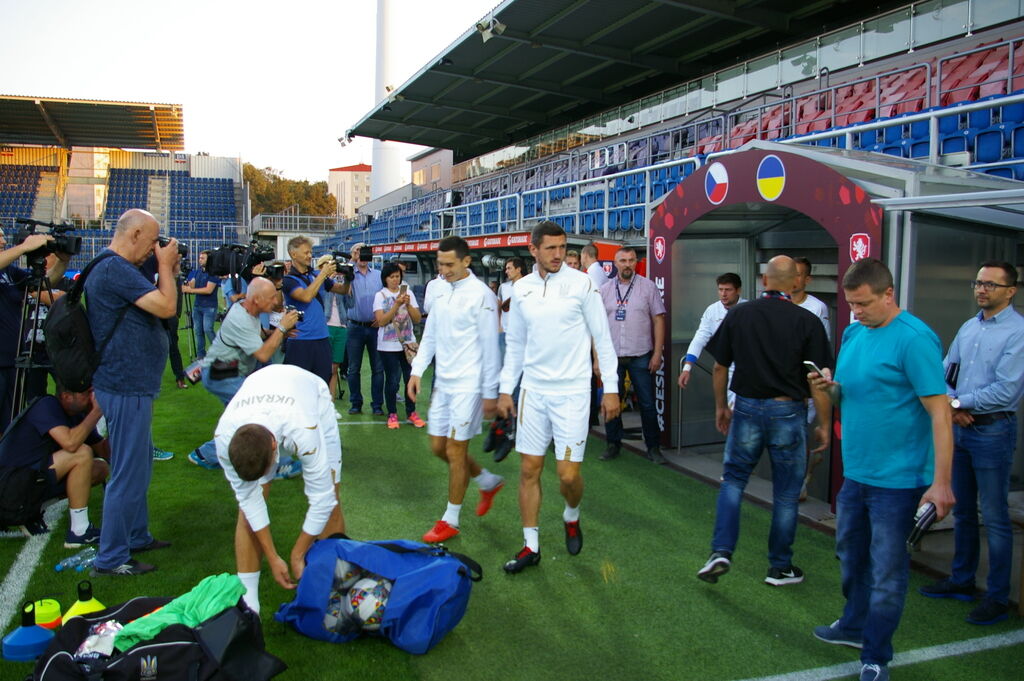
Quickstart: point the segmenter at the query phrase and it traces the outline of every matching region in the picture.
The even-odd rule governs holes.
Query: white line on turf
[[[28,538],[15,561],[8,571],[0,587],[0,631],[5,631],[12,616],[21,610],[22,601],[29,582],[42,553],[53,531],[39,535],[35,535]],[[52,527],[56,525],[62,512],[68,507],[65,499],[46,508],[44,519],[47,525]]]
[[[894,667],[907,666],[949,657],[964,655],[1024,643],[1024,628],[1014,631],[903,652],[897,653],[889,666]],[[861,664],[858,662],[835,665],[771,676],[752,678],[743,681],[826,681],[856,675],[860,672]]]

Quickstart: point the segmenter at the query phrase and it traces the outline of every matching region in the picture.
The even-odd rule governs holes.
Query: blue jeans
[[[226,406],[240,388],[245,379],[242,375],[226,379],[216,380],[210,378],[210,367],[204,367],[202,371],[202,382],[205,388]],[[211,440],[197,447],[197,452],[200,458],[209,463],[218,464],[215,441]]]
[[[148,529],[147,495],[152,473],[153,447],[151,432],[154,396],[123,395],[95,389],[95,396],[107,420],[110,449],[110,476],[103,499],[103,517],[99,550],[94,566],[110,570],[125,563],[130,559],[130,549],[144,546],[154,540]]]
[[[865,664],[887,665],[893,656],[892,638],[902,615],[909,578],[909,555],[905,543],[914,523],[914,515],[927,488],[891,489],[862,484],[846,479],[837,498],[836,550],[840,560],[842,588],[846,603],[838,628],[854,637],[860,635],[864,641],[860,660]]]
[[[724,453],[723,478],[717,501],[716,520],[711,550],[733,552],[738,541],[740,517],[739,510],[745,486],[765,447],[770,455],[773,485],[773,506],[768,555],[770,566],[784,569],[790,567],[798,515],[798,500],[806,468],[806,404],[802,401],[790,400],[754,399],[737,396]]]
[[[989,571],[987,579],[987,597],[1003,604],[1008,604],[1013,547],[1012,528],[1008,511],[1008,497],[1011,468],[1017,437],[1015,416],[986,425],[976,425],[965,428],[954,426],[953,491],[957,502],[953,510],[955,521],[955,549],[951,579],[954,583],[974,585],[980,550],[980,537],[978,519],[979,500],[986,529],[989,554]]]
[[[404,351],[379,351],[378,353],[384,366],[385,383],[384,388],[384,396],[388,414],[397,413],[397,401],[396,396],[401,378],[403,386],[407,384],[411,371],[411,367],[405,356]],[[407,416],[416,411],[416,403],[403,391]]]
[[[195,305],[192,311],[192,320],[196,340],[197,356],[201,358],[205,357],[208,340],[211,345],[215,337],[214,324],[217,312],[216,308],[209,307],[202,307]]]
[[[349,327],[346,351],[349,365],[347,378],[349,389],[350,403],[353,408],[361,408],[363,403],[363,396],[361,390],[361,371],[364,347],[368,355],[372,374],[371,379],[371,408],[378,411],[383,407],[384,393],[384,372],[382,363],[377,350],[377,329],[352,323]]]
[[[648,368],[652,353],[650,352],[638,357],[618,357],[618,378],[619,394],[623,395],[626,373],[628,372],[640,405],[642,428],[645,444],[648,449],[660,446],[660,431],[655,406],[653,377]],[[606,436],[609,443],[620,444],[623,438],[623,430],[621,416],[606,422]]]

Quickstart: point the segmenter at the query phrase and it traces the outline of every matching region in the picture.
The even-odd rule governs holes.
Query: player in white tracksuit
[[[271,365],[251,374],[228,404],[215,430],[217,456],[239,504],[239,515],[236,527],[235,546],[238,575],[247,589],[244,599],[254,611],[259,612],[258,589],[261,560],[265,555],[274,579],[284,588],[293,588],[303,572],[305,554],[315,539],[346,531],[337,489],[341,470],[341,445],[336,414],[327,384],[319,377],[301,368],[289,365]],[[266,498],[275,475],[279,452],[287,452],[300,461],[305,492],[309,505],[301,531],[294,544],[287,562],[277,553],[271,534]]]
[[[427,425],[432,453],[449,465],[448,504],[444,515],[423,537],[424,541],[433,543],[446,541],[459,533],[461,508],[470,477],[480,486],[481,498],[475,513],[480,516],[488,512],[495,496],[504,484],[504,478],[481,467],[468,453],[469,440],[480,432],[483,415],[493,415],[496,404],[500,366],[497,337],[498,331],[497,301],[492,291],[469,270],[471,259],[468,246],[461,237],[451,236],[440,241],[437,256],[438,268],[442,277],[431,284],[433,302],[412,368],[408,388],[409,396],[415,400],[420,388],[420,379],[433,358],[437,360]]]
[[[691,376],[691,370],[698,360],[703,350],[721,324],[729,310],[739,303],[747,302],[741,295],[741,278],[733,273],[724,273],[717,278],[719,300],[709,305],[702,314],[698,328],[687,349],[682,369],[677,381],[680,388],[686,389]],[[731,391],[727,391],[727,399],[730,409],[735,402],[735,394]],[[730,365],[728,377],[730,384],[734,367]]]
[[[511,394],[521,375],[522,379],[517,416],[516,450],[522,455],[519,498],[525,547],[503,567],[512,574],[540,562],[538,520],[541,498],[540,478],[548,445],[554,440],[556,468],[566,506],[563,514],[568,552],[575,555],[582,549],[582,535],[579,524],[579,506],[584,488],[580,470],[589,428],[590,383],[592,371],[591,348],[595,348],[600,374],[606,378],[601,410],[606,420],[618,416],[617,360],[602,299],[588,276],[563,264],[566,248],[566,233],[552,222],[542,222],[534,229],[529,252],[538,261],[535,271],[515,283],[506,330],[506,350],[499,391],[498,411],[503,417],[514,411]]]

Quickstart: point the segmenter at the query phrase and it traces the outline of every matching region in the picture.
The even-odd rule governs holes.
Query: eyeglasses
[[[1012,284],[1008,285],[989,281],[983,281],[976,280],[969,282],[972,289],[982,288],[986,291],[990,292],[997,288],[1011,288],[1015,286]]]

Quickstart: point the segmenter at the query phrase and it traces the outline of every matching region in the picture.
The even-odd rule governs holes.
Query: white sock
[[[479,475],[472,478],[474,482],[478,485],[481,490],[489,491],[505,480],[502,476],[492,473],[484,468]]]
[[[539,527],[524,527],[523,530],[525,546],[534,552],[539,552]]]
[[[459,527],[459,521],[462,504],[453,504],[449,502],[446,510],[442,518],[443,521],[454,527]]]
[[[575,507],[576,508],[571,507],[566,503],[563,513],[563,518],[564,522],[574,522],[579,520],[580,514],[580,510],[579,506]]]
[[[88,507],[76,509],[69,508],[70,524],[71,532],[76,535],[81,535],[85,533],[89,526]]]
[[[259,590],[260,572],[237,573],[238,577],[247,590],[243,595],[243,599],[248,607],[258,615],[260,611],[259,598]]]

